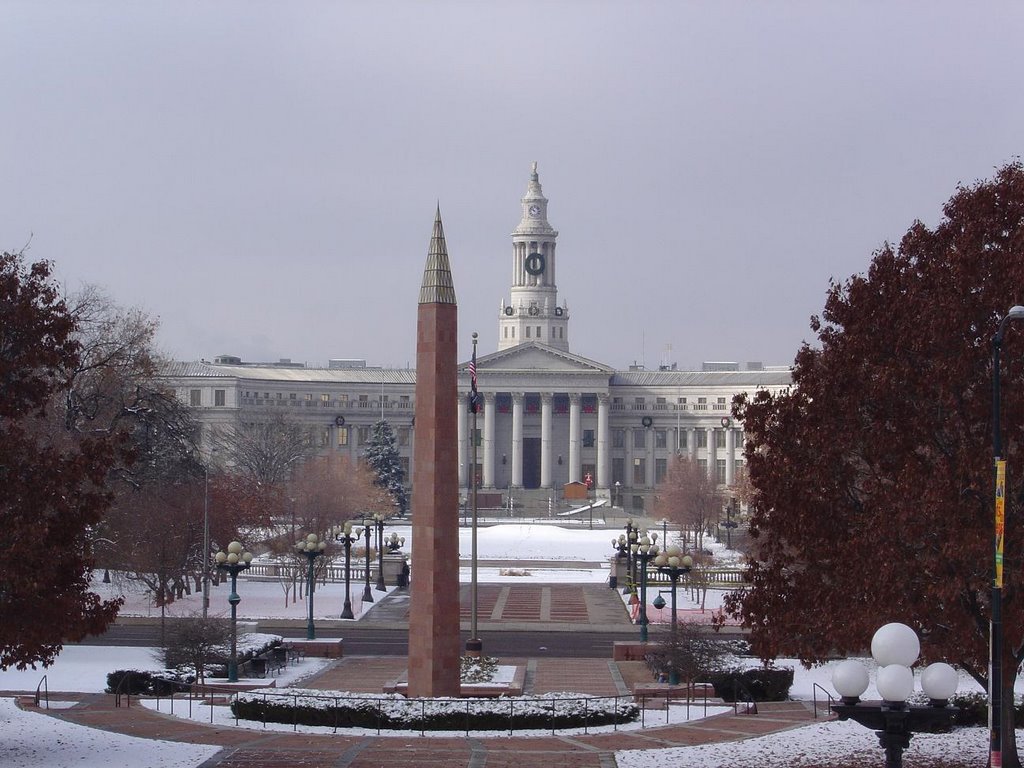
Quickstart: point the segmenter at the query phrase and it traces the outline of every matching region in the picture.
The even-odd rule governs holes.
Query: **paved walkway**
[[[760,703],[758,715],[726,714],[663,727],[656,724],[665,716],[663,708],[645,711],[646,729],[602,733],[524,737],[436,737],[412,735],[351,736],[344,733],[316,735],[210,725],[174,717],[142,707],[136,701],[129,707],[115,708],[112,694],[75,695],[81,702],[72,708],[48,711],[51,716],[92,727],[144,738],[223,746],[202,768],[354,767],[425,768],[549,768],[553,765],[586,768],[614,768],[614,751],[628,749],[653,749],[737,740],[798,727],[814,719],[810,708],[803,702]],[[617,663],[598,659],[502,659],[501,663],[525,664],[532,673],[528,677],[529,693],[567,690],[604,695],[619,695],[645,674],[634,661]],[[404,673],[404,659],[377,657],[346,657],[304,683],[309,687],[379,692],[382,683]]]

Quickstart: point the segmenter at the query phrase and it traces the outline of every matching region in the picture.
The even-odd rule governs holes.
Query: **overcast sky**
[[[0,248],[52,260],[68,289],[99,283],[119,302],[141,306],[160,319],[162,351],[185,361],[232,353],[248,360],[366,358],[371,365],[414,364],[416,305],[436,204],[440,201],[459,304],[462,360],[469,357],[471,331],[480,332],[480,354],[495,350],[500,301],[510,293],[511,243],[532,161],[537,161],[552,224],[559,232],[558,295],[569,304],[571,351],[616,366],[669,360],[691,368],[706,359],[790,363],[831,280],[864,271],[879,244],[899,239],[916,217],[934,225],[957,184],[987,177],[1024,147],[1024,6],[1017,2],[516,2],[70,3],[0,1]]]

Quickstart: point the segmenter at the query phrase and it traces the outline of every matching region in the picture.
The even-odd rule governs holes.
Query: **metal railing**
[[[814,718],[817,719],[818,715],[818,700],[817,693],[819,689],[824,694],[828,701],[828,707],[827,712],[831,714],[831,706],[835,703],[835,699],[827,690],[817,683],[814,683],[812,691],[813,711]]]
[[[41,696],[40,691],[42,688],[42,698],[45,704],[45,708],[49,709],[48,687],[46,674],[44,675],[37,686],[34,697],[34,703],[37,708],[39,708]]]

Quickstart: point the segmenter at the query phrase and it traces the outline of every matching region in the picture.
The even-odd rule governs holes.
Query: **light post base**
[[[466,655],[469,656],[478,658],[482,656],[482,646],[483,648],[482,640],[478,638],[469,638],[466,642],[465,647]]]

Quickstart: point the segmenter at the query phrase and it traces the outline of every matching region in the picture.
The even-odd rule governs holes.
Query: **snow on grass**
[[[109,768],[113,766],[144,766],[148,768],[192,768],[205,762],[220,750],[218,746],[183,744],[136,738],[69,723],[53,717],[18,709],[13,699],[0,699],[0,762],[6,768]]]

